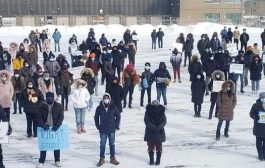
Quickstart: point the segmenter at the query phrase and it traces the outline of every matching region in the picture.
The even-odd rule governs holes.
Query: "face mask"
[[[147,70],[150,70],[150,66],[145,66],[146,71]]]
[[[201,75],[197,75],[196,78],[199,79],[201,78]]]
[[[205,38],[202,38],[202,40],[205,40]]]
[[[260,98],[260,101],[263,103],[265,103],[265,98]]]
[[[218,53],[222,53],[221,49],[220,51],[219,49]]]
[[[220,78],[221,76],[220,75],[216,75],[216,78]]]
[[[46,99],[47,104],[51,105],[52,103],[53,105],[54,99],[50,97]]]
[[[113,51],[109,50],[108,49],[108,53],[111,53]]]
[[[2,82],[3,81],[6,81],[8,79],[5,77],[1,77]]]
[[[234,63],[235,61],[235,59],[232,59],[231,62]]]
[[[214,41],[215,40],[218,38],[214,37]]]
[[[113,80],[113,84],[117,84],[117,80]]]
[[[225,88],[228,90],[226,91],[231,91],[231,88],[229,87]]]
[[[78,85],[77,88],[83,88],[83,85]]]
[[[29,64],[24,64],[26,65],[24,66],[28,68],[29,66]]]
[[[109,104],[110,100],[111,99],[104,99],[103,102],[104,100],[104,104]]]
[[[243,31],[243,33],[246,33],[246,31]]]
[[[44,80],[47,81],[49,80],[49,77],[45,77]]]
[[[103,51],[103,54],[107,54],[107,52],[105,51]]]
[[[164,69],[165,69],[165,66],[162,66],[159,68]]]
[[[210,57],[210,60],[214,60],[214,57]]]
[[[258,63],[258,60],[255,60],[255,63]]]
[[[95,58],[91,58],[92,61],[95,61]]]
[[[14,75],[16,79],[17,78],[19,77],[19,74],[16,74]]]
[[[32,89],[33,87],[33,85],[31,84],[29,84],[28,83],[27,88]]]

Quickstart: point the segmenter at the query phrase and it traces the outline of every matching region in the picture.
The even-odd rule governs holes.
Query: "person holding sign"
[[[253,57],[250,65],[250,79],[252,83],[252,93],[258,93],[259,89],[259,84],[261,79],[262,73],[262,62],[259,56],[260,55],[257,55]]]
[[[107,93],[105,93],[102,100],[96,110],[94,118],[95,123],[96,127],[100,134],[100,159],[97,165],[97,167],[98,167],[102,166],[105,162],[105,147],[107,139],[109,139],[110,151],[110,163],[116,165],[120,163],[116,160],[115,155],[115,130],[119,130],[120,120],[120,113],[117,107],[111,101],[111,96]]]
[[[148,100],[148,104],[152,103],[151,102],[151,88],[154,81],[154,75],[150,70],[150,66],[151,66],[150,62],[146,62],[145,64],[145,68],[143,73],[142,71],[141,80],[141,89],[142,87],[141,91],[140,106],[143,107],[145,91],[147,91]]]
[[[216,134],[216,140],[219,141],[220,139],[220,131],[224,120],[226,123],[224,133],[225,137],[228,138],[229,136],[228,134],[230,123],[233,119],[234,113],[234,109],[237,103],[237,100],[235,92],[235,84],[230,80],[226,80],[222,85],[222,90],[218,93],[217,100],[217,104],[219,108],[218,115],[219,122],[218,122]]]
[[[54,93],[50,92],[47,92],[46,95],[46,101],[42,103],[41,103],[38,114],[38,119],[37,117],[39,127],[42,127],[43,129],[48,131],[50,128],[50,126],[52,131],[57,131],[58,129],[62,124],[64,117],[64,110],[61,104],[60,104],[55,101],[54,100]],[[46,151],[40,151],[40,155],[39,162],[36,167],[37,168],[42,168],[44,164],[46,157]],[[54,150],[55,164],[56,167],[62,167],[62,165],[60,162],[60,150]]]
[[[258,154],[258,157],[260,161],[264,161],[265,159],[265,92],[261,92],[259,95],[259,99],[253,105],[250,112],[250,116],[254,121],[253,133],[256,137],[256,146]]]

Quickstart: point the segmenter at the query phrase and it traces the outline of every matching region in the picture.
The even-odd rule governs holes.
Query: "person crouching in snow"
[[[127,102],[127,97],[129,91],[129,108],[132,108],[132,97],[134,90],[135,85],[139,83],[139,76],[136,71],[133,65],[134,64],[128,64],[126,68],[124,70],[122,76],[122,82],[124,93],[123,108],[126,108]]]
[[[260,161],[264,161],[265,159],[265,117],[264,119],[265,115],[265,92],[261,92],[259,95],[259,99],[253,105],[250,112],[250,116],[254,121],[253,133],[256,137],[256,146],[258,154],[258,157]]]
[[[234,109],[237,103],[237,100],[235,92],[235,84],[230,80],[226,80],[222,85],[222,90],[218,93],[217,100],[217,104],[219,108],[218,115],[219,122],[218,122],[216,134],[216,140],[219,141],[220,139],[220,132],[222,125],[223,121],[227,121],[226,122],[224,133],[225,137],[228,138],[229,136],[228,134],[230,122],[231,121],[233,120],[234,113]]]
[[[155,165],[153,164],[159,165],[160,163],[161,156],[162,152],[162,142],[165,142],[166,140],[165,132],[164,128],[166,124],[167,120],[165,114],[165,110],[164,106],[160,105],[158,101],[154,100],[151,104],[146,105],[146,110],[144,118],[145,126],[146,124],[144,140],[147,141],[149,157],[150,159],[150,165]],[[156,163],[154,163],[154,152],[156,149],[156,156],[157,154]]]
[[[110,163],[116,165],[120,163],[116,160],[115,155],[115,130],[119,130],[120,118],[120,113],[116,105],[114,105],[111,101],[111,96],[107,93],[103,94],[103,99],[100,103],[96,110],[94,118],[95,124],[100,134],[100,159],[97,165],[98,167],[102,166],[105,162],[105,148],[107,139],[109,139],[110,153]]]
[[[90,95],[86,87],[87,87],[87,83],[83,80],[81,79],[77,79],[75,83],[75,88],[73,91],[71,95],[71,99],[73,102],[73,104],[75,112],[76,120],[77,132],[78,134],[85,133],[86,133],[85,127],[85,117],[88,104],[90,97]]]
[[[178,52],[178,50],[179,49],[175,48],[174,49],[172,52],[172,54],[170,58],[170,62],[172,65],[173,69],[174,79],[173,83],[177,82],[176,81],[176,73],[178,76],[178,83],[182,83],[180,77],[180,67],[182,60],[182,53]]]
[[[5,112],[1,105],[0,106],[0,122],[5,122],[9,121],[7,119],[7,115],[6,117]],[[3,155],[2,150],[2,146],[0,143],[0,168],[5,168],[5,167],[3,163]],[[7,134],[8,136],[11,135],[12,131],[11,127],[9,126]]]
[[[41,104],[39,109],[38,116],[37,118],[39,127],[41,127],[45,130],[49,130],[49,127],[52,127],[52,131],[57,131],[60,126],[61,126],[64,119],[64,111],[62,105],[54,101],[54,93],[50,92],[47,92],[45,96],[46,97],[46,101],[42,103]],[[42,168],[44,164],[46,157],[46,151],[40,151],[40,156],[38,166],[37,164],[36,168]],[[54,150],[55,166],[58,167],[62,167],[62,165],[60,162],[60,150]]]
[[[193,77],[191,85],[192,97],[192,101],[194,104],[194,109],[195,113],[194,117],[201,117],[201,104],[203,103],[203,99],[206,87],[204,79],[204,75],[200,73],[198,73],[193,76]]]

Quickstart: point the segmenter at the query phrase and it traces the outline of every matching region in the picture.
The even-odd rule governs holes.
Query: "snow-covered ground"
[[[208,120],[208,113],[210,105],[209,96],[205,97],[202,107],[202,118],[193,118],[193,105],[191,101],[189,75],[186,68],[181,67],[181,76],[183,83],[172,83],[169,87],[167,92],[168,102],[166,133],[167,140],[163,145],[163,151],[161,165],[157,167],[188,167],[195,168],[199,167],[230,168],[259,168],[265,166],[265,162],[258,161],[255,145],[255,138],[252,134],[253,121],[249,118],[249,113],[252,103],[256,101],[258,95],[251,95],[251,90],[250,86],[245,88],[246,93],[242,94],[238,93],[238,103],[235,110],[235,116],[230,127],[230,137],[225,139],[222,135],[220,142],[215,142],[215,133],[218,119]],[[116,134],[116,146],[117,158],[120,162],[120,166],[113,166],[107,162],[102,168],[116,167],[123,168],[142,168],[149,167],[148,162],[147,146],[143,139],[145,126],[143,120],[145,109],[139,110],[140,97],[140,93],[137,87],[134,92],[132,109],[125,108],[122,114],[121,123],[121,129]],[[172,74],[172,69],[169,63],[170,50],[169,50],[171,43],[175,41],[180,32],[186,34],[192,32],[195,37],[195,47],[199,38],[202,33],[208,33],[210,37],[214,31],[220,32],[224,25],[211,24],[209,23],[200,23],[196,25],[183,27],[175,25],[166,27],[162,26],[165,36],[163,49],[151,50],[151,43],[150,34],[153,29],[160,26],[154,27],[150,25],[134,26],[128,27],[132,30],[136,30],[139,36],[138,49],[136,57],[136,68],[139,73],[143,71],[144,63],[148,61],[151,63],[151,70],[153,71],[157,68],[160,61],[165,61],[171,74]],[[86,118],[86,123],[87,133],[79,135],[76,133],[74,113],[71,102],[69,111],[65,113],[65,118],[64,123],[70,127],[70,149],[61,152],[61,161],[65,168],[70,168],[74,167],[83,168],[94,168],[99,158],[99,134],[94,125],[94,112],[88,112]],[[26,120],[25,115],[16,114],[11,116],[11,122],[13,129],[13,133],[10,137],[10,144],[3,144],[4,162],[7,168],[33,168],[38,161],[39,153],[38,148],[37,139],[30,139],[26,138]],[[7,28],[0,28],[0,40],[6,48],[10,42],[16,41],[18,43],[27,37],[32,27],[9,27]],[[62,53],[67,55],[68,40],[72,34],[76,34],[79,42],[85,39],[91,26],[73,27],[63,27],[57,26],[62,34]],[[120,25],[97,25],[93,26],[96,33],[96,39],[100,38],[101,33],[105,33],[108,39],[116,38],[118,41],[122,39],[123,33],[127,28]],[[260,33],[264,30],[257,28],[247,28],[247,31],[250,35],[250,44],[256,42],[261,46]],[[53,163],[53,154],[49,151],[45,165],[46,168],[54,167]],[[79,72],[82,68],[71,69],[77,79]],[[265,91],[264,78],[262,79],[260,91]],[[152,99],[156,98],[155,84],[152,89]],[[101,96],[95,98],[94,103],[95,107],[99,103]],[[103,95],[104,87],[100,85],[100,95]],[[49,30],[53,31],[56,26],[48,26]],[[40,31],[47,27],[39,27]],[[240,27],[241,32],[244,27]],[[108,160],[108,154],[105,159]],[[193,52],[197,52],[196,48]]]

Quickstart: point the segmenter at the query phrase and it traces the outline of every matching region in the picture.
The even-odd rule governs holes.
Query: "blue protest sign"
[[[63,126],[59,127],[57,131],[52,131],[52,127],[48,130],[44,130],[43,128],[39,127],[38,126],[37,132],[38,136],[39,150],[42,151],[49,151],[65,149],[69,148],[69,128],[66,126],[68,125],[61,125]]]

